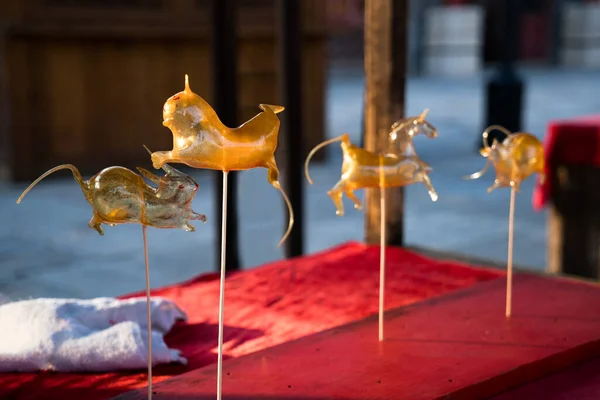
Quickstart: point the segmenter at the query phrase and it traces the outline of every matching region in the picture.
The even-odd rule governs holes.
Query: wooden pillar
[[[236,0],[212,0],[212,56],[213,90],[214,108],[223,123],[228,126],[233,127],[237,126],[237,69]],[[239,231],[237,201],[237,172],[230,172],[228,179],[228,203],[226,263],[228,271],[240,269],[239,245]],[[216,270],[219,270],[221,229],[222,217],[222,175],[220,171],[215,177],[216,181],[215,198],[215,218],[218,219],[216,237],[217,244],[215,248],[217,253],[217,261]]]
[[[547,178],[552,180],[551,206],[548,216],[548,272],[558,273],[600,280],[600,210],[598,206],[600,202],[600,190],[597,185],[600,180],[600,167],[586,165],[558,165]]]
[[[364,141],[366,149],[372,151],[384,151],[388,142],[388,136],[392,122],[403,117],[405,108],[405,83],[407,38],[408,0],[367,0],[365,4],[365,72],[366,76],[365,107],[365,124]],[[403,188],[391,188],[386,190],[386,236],[388,245],[403,245]],[[379,245],[380,235],[380,189],[368,189],[365,195],[365,242]]]
[[[10,176],[11,156],[9,149],[11,148],[10,135],[11,124],[10,123],[10,113],[9,109],[10,105],[8,82],[6,45],[7,37],[7,22],[0,19],[0,181],[8,180]]]
[[[303,158],[305,157],[302,106],[303,97],[302,86],[302,35],[301,20],[302,16],[300,0],[278,0],[279,18],[279,45],[281,86],[282,94],[282,104],[287,109],[281,114],[284,151],[285,157],[283,165],[285,180],[283,184],[287,191],[295,214],[295,224],[285,245],[285,251],[286,257],[295,257],[303,254],[304,215],[303,210]],[[286,222],[284,229],[288,227]]]

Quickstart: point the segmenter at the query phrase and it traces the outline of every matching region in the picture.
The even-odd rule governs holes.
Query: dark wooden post
[[[552,182],[551,204],[548,216],[548,268],[550,272],[565,274],[600,280],[600,211],[598,207],[600,203],[600,189],[598,185],[600,178],[600,168],[589,165],[559,165],[551,169],[549,178]]]
[[[303,255],[303,222],[304,217],[303,208],[303,161],[304,151],[302,109],[302,35],[301,22],[302,14],[299,0],[279,0],[278,4],[280,13],[279,22],[280,61],[282,97],[283,103],[286,109],[282,115],[282,130],[285,136],[284,145],[285,150],[284,171],[285,179],[284,184],[289,196],[295,215],[295,225],[286,243],[285,252],[287,258]]]
[[[486,92],[485,125],[482,131],[491,125],[496,124],[502,125],[512,132],[520,131],[522,124],[523,98],[524,85],[523,81],[515,69],[515,64],[518,60],[519,38],[521,15],[522,2],[518,0],[505,0],[503,4],[502,35],[503,51],[501,61],[498,65],[495,73],[488,81],[486,85]],[[505,139],[506,135],[498,131],[493,131],[488,138],[488,145],[495,139],[501,142]],[[477,133],[476,137],[477,149],[483,148],[481,134]]]
[[[408,0],[367,0],[365,4],[365,69],[366,79],[364,144],[368,151],[382,151],[386,148],[388,135],[392,122],[403,117],[405,106],[405,83],[407,38]],[[403,245],[403,188],[398,188],[386,189],[386,232],[387,244]],[[366,190],[365,205],[365,239],[367,243],[379,244],[380,236],[380,191],[376,189]]]
[[[223,123],[229,127],[237,126],[237,87],[236,4],[236,0],[212,0],[212,52],[213,96],[214,108]],[[227,242],[226,257],[228,270],[240,270],[239,243],[239,231],[237,201],[237,172],[230,172],[228,179],[228,195]],[[221,209],[222,199],[222,177],[220,172],[216,175],[215,202],[216,207],[214,215],[217,220],[216,250],[217,254],[217,271],[219,268],[222,213]]]

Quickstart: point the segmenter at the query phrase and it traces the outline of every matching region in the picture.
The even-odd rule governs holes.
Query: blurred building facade
[[[506,0],[410,0],[409,69],[413,74],[470,74],[498,61],[502,54],[503,42],[502,21],[506,6]],[[514,29],[518,30],[519,40],[519,62],[549,66],[563,66],[581,68],[600,68],[600,0],[519,0],[519,15],[515,18]],[[333,53],[349,59],[362,57],[362,11],[364,0],[332,0],[328,2],[328,19],[338,35],[333,38]]]
[[[6,178],[14,180],[31,180],[53,166],[67,162],[77,165],[85,175],[92,174],[109,165],[148,166],[149,160],[142,143],[154,150],[169,150],[172,145],[172,134],[162,126],[162,106],[168,97],[183,89],[184,74],[189,73],[193,90],[211,102],[216,89],[212,83],[211,42],[211,0],[1,0],[0,5],[0,141],[0,167]],[[260,112],[258,105],[262,103],[279,104],[281,83],[278,56],[278,26],[275,0],[239,0],[237,28],[238,40],[237,90],[238,121],[245,121]],[[303,100],[305,140],[308,149],[323,140],[326,63],[325,15],[321,0],[303,0],[302,4],[304,96]]]

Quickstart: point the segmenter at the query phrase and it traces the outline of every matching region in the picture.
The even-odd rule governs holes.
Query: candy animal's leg
[[[421,180],[421,181],[426,187],[430,196],[431,200],[435,202],[438,198],[439,197],[433,186],[431,181],[427,174],[423,174]]]
[[[184,226],[183,224],[183,229],[188,232],[195,232],[195,227],[192,225],[188,223],[187,222]]]
[[[520,193],[520,183],[517,181],[514,180],[510,182],[510,187],[514,189],[516,193]]]
[[[340,216],[344,216],[344,209],[342,199],[343,194],[346,190],[345,186],[345,182],[339,181],[331,190],[326,193],[332,200],[336,208],[336,215]]]
[[[501,187],[501,183],[497,178],[492,186],[491,186],[487,189],[487,193],[492,193],[490,192]]]
[[[105,234],[101,225],[102,224],[102,220],[100,219],[96,213],[94,213],[93,216],[88,224],[90,228],[94,229],[102,236]]]
[[[354,193],[354,191],[350,189],[347,189],[345,192],[346,195],[354,204],[355,209],[360,210],[362,209],[362,205],[360,201],[356,196]]]
[[[197,213],[193,211],[192,211],[189,219],[196,220],[200,220],[206,223],[207,219],[206,215]]]

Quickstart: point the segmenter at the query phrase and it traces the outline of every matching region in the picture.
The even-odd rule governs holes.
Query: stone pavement
[[[2,184],[0,190],[0,291],[13,299],[44,296],[71,297],[112,296],[145,288],[141,228],[135,225],[106,227],[104,238],[86,226],[92,212],[73,179],[64,172],[65,178],[48,180],[37,186],[18,207],[14,202],[26,185]],[[432,204],[423,185],[413,185],[407,189],[406,216],[406,244],[460,253],[500,261],[506,258],[509,190],[500,190],[488,195],[485,190],[493,181],[493,172],[476,181],[465,181],[460,178],[482,168],[485,160],[474,152],[474,142],[483,129],[484,76],[465,78],[410,78],[408,85],[408,114],[415,115],[430,107],[429,119],[441,133],[435,141],[420,137],[416,140],[417,152],[435,168],[431,177],[441,199]],[[195,175],[201,187],[193,206],[194,210],[209,215],[208,224],[195,223],[197,232],[149,229],[148,234],[152,287],[179,282],[200,273],[214,270],[217,264],[213,233],[217,219],[214,213],[212,175],[199,171]],[[549,119],[597,113],[600,109],[600,99],[593,88],[600,88],[600,72],[528,69],[523,72],[527,82],[524,128],[543,138]],[[287,219],[280,195],[267,182],[265,169],[241,172],[239,189],[239,217],[242,229],[241,250],[244,268],[248,268],[281,258],[284,251],[276,247]],[[364,214],[353,209],[345,199],[346,217],[336,217],[333,205],[325,193],[338,180],[341,157],[339,146],[331,146],[328,150],[331,156],[325,164],[313,164],[311,171],[315,185],[306,186],[307,252],[314,252],[348,240],[362,240]],[[327,130],[330,138],[346,131],[358,142],[363,94],[361,68],[335,68],[331,71],[327,108]],[[533,180],[529,180],[517,197],[515,233],[515,264],[542,270],[546,263],[546,215],[532,211],[531,202]]]

